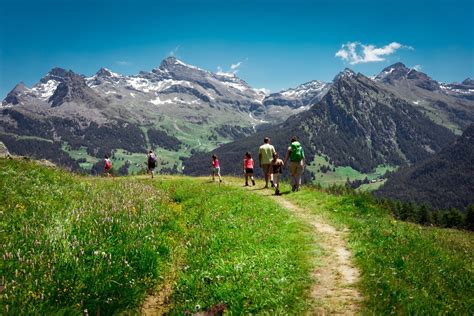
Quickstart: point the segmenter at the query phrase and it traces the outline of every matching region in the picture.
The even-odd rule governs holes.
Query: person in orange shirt
[[[244,156],[243,166],[245,177],[245,186],[248,186],[248,179],[250,178],[252,182],[252,185],[255,186],[255,182],[253,174],[254,172],[254,162],[250,153],[251,152],[246,152]]]
[[[219,162],[216,155],[212,155],[212,181],[215,181],[215,178],[216,174],[219,178],[219,181],[222,182],[222,180],[220,172],[220,167]]]

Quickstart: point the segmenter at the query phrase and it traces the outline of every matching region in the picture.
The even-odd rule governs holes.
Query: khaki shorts
[[[290,162],[289,168],[289,172],[291,176],[301,176],[303,172],[303,167],[301,164],[301,162]]]
[[[261,166],[263,170],[263,173],[266,174],[271,174],[272,172],[272,165],[270,164],[262,164]]]

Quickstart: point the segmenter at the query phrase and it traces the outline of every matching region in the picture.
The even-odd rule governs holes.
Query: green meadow
[[[147,298],[163,295],[164,289],[169,289],[162,311],[174,315],[203,313],[219,306],[228,314],[312,314],[315,304],[310,297],[311,286],[319,281],[310,274],[321,262],[324,254],[318,243],[320,238],[311,226],[267,197],[242,189],[243,179],[225,178],[222,185],[203,178],[158,176],[153,180],[145,176],[105,178],[80,176],[25,160],[0,159],[0,246],[1,260],[0,307],[3,314],[137,314]],[[320,216],[339,229],[348,229],[347,242],[361,275],[358,287],[363,297],[360,314],[472,314],[474,302],[474,238],[470,232],[421,226],[396,220],[364,194],[332,194],[325,190],[308,187],[291,194],[288,185],[284,183],[282,199],[287,199],[304,210]]]
[[[39,166],[33,162],[9,160],[0,160],[1,208],[1,228],[2,278],[1,309],[12,314],[45,314],[70,313],[109,314],[124,311],[138,311],[145,298],[155,293],[165,281],[172,283],[173,291],[168,309],[171,314],[207,310],[223,302],[228,313],[284,313],[289,310],[298,313],[308,309],[307,291],[312,281],[308,273],[314,263],[312,234],[306,224],[293,218],[283,209],[272,202],[230,186],[218,186],[201,179],[173,177],[152,181],[148,178],[127,177],[110,179],[76,176],[65,172]]]

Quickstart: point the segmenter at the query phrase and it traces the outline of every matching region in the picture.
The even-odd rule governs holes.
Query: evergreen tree
[[[445,228],[446,227],[462,227],[464,223],[464,219],[461,212],[455,208],[451,208],[443,214],[443,219]]]
[[[418,221],[420,224],[427,225],[431,224],[433,221],[433,220],[430,208],[429,207],[427,204],[424,203],[420,205],[418,209]]]
[[[442,216],[440,210],[436,209],[432,212],[432,215],[433,223],[438,226],[443,226],[442,223]]]
[[[474,231],[474,204],[470,204],[466,210],[465,222],[467,229]]]

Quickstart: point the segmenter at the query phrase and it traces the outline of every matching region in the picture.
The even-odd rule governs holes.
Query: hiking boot
[[[249,184],[247,183],[245,183],[245,186],[249,186]]]
[[[296,186],[293,185],[292,188],[292,192],[295,192],[296,190]]]
[[[274,183],[271,179],[270,184],[271,182],[271,187],[274,187]]]
[[[255,186],[255,180],[252,180],[252,185]]]
[[[276,189],[275,191],[275,195],[279,196],[280,194],[281,196],[279,189]]]

